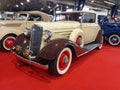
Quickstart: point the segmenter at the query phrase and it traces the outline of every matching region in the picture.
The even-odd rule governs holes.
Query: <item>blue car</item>
[[[101,28],[104,32],[104,34],[103,35],[105,40],[107,40],[110,45],[115,46],[119,45],[120,43],[120,22],[117,21],[117,20],[110,18],[109,18],[105,16],[99,16],[98,19],[100,21],[98,21]]]

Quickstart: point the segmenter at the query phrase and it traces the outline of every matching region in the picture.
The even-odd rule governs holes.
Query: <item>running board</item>
[[[85,49],[85,52],[79,55],[76,56],[79,57],[85,54],[86,54],[96,48],[99,47],[100,44],[98,43],[91,43],[86,45],[82,48]]]
[[[88,44],[84,46],[84,49],[88,50],[92,50],[98,47],[99,47],[99,43],[90,43],[92,44]]]

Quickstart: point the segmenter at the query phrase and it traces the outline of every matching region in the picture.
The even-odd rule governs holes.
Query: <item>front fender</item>
[[[50,41],[47,45],[42,48],[37,56],[37,58],[40,58],[48,60],[53,60],[58,56],[62,49],[68,45],[69,40],[65,39],[58,39]]]
[[[57,40],[53,40],[50,42],[44,47],[43,47],[37,56],[36,59],[40,59],[39,58],[49,61],[55,60],[64,47],[69,47],[71,50],[73,54],[73,55],[77,56],[85,52],[87,50],[85,50],[77,45],[73,42],[67,39],[55,39]]]
[[[14,34],[18,36],[18,35],[22,33],[23,32],[14,28],[8,27],[10,28],[6,27],[0,27],[0,40],[5,36],[9,34]]]

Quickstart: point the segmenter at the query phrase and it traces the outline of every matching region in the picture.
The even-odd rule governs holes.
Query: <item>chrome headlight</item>
[[[30,51],[27,49],[26,48],[23,52],[23,54],[26,58],[27,57],[30,55]]]
[[[43,32],[43,39],[45,40],[49,40],[50,39],[52,35],[51,31],[47,30],[46,30],[44,31]]]
[[[30,37],[31,31],[31,29],[26,28],[23,33],[24,33],[25,36]]]
[[[22,47],[18,45],[16,45],[15,49],[18,54],[20,54],[22,51]]]

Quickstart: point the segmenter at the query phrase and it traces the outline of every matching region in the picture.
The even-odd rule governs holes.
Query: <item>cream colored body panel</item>
[[[0,27],[0,31],[1,29],[0,34],[0,40],[5,36],[9,34],[13,34],[18,35],[22,33],[23,31],[10,27],[11,28],[4,27]]]
[[[50,19],[49,15],[39,11],[24,11],[22,12],[18,12],[18,14],[27,14],[27,18],[24,20],[1,20],[0,23],[0,40],[5,36],[8,34],[13,34],[18,35],[22,33],[23,33],[24,29],[27,28],[31,28],[35,22],[41,22],[39,21],[28,21],[28,18],[30,14],[40,15],[42,17],[42,21],[49,21]]]
[[[83,30],[84,40],[84,44],[87,44],[91,42],[95,41],[95,40],[100,29],[99,25],[95,23],[84,23],[83,25],[82,23],[81,29]]]
[[[82,43],[87,44],[91,42],[95,41],[95,40],[100,29],[101,28],[97,25],[99,24],[93,23],[85,24],[87,23],[80,24],[79,22],[73,21],[63,21],[61,22],[46,22],[36,23],[37,25],[43,27],[43,30],[48,30],[52,32],[52,34],[51,41],[52,39],[61,38],[69,39],[73,37],[74,37],[75,34],[71,36],[71,35],[74,30],[78,30],[80,32],[80,36],[82,36],[84,41],[84,42]],[[44,46],[44,44],[41,45]]]

